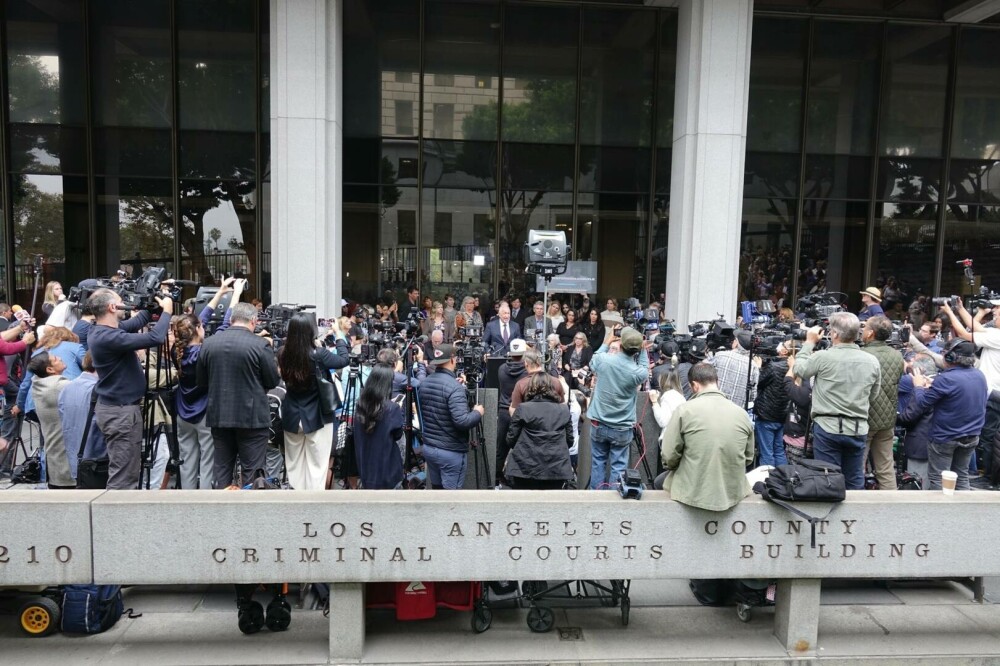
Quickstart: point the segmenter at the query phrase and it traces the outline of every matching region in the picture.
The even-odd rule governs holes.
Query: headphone
[[[960,357],[967,357],[971,355],[958,353],[957,350],[966,341],[960,338],[954,338],[948,345],[943,356],[944,360],[951,365],[955,365]]]

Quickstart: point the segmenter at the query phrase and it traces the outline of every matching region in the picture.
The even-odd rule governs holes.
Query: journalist
[[[403,362],[396,350],[391,348],[382,348],[376,356],[376,364],[389,369],[393,371],[392,392],[392,397],[402,395],[405,391],[408,380],[414,391],[420,384],[421,380],[426,379],[427,371],[422,349],[419,344],[414,344],[412,348],[413,352],[413,362],[411,368],[405,368]]]
[[[922,414],[933,409],[928,450],[928,477],[930,490],[941,490],[941,471],[951,470],[957,474],[956,490],[969,490],[969,465],[985,420],[987,393],[987,380],[981,371],[975,368],[975,344],[958,338],[949,342],[944,351],[946,368],[931,380],[916,371],[913,376],[915,394],[901,416],[902,421],[915,421]]]
[[[78,469],[78,461],[81,444],[84,448],[84,467],[94,469],[94,458],[106,458],[106,447],[102,434],[94,422],[91,414],[93,407],[92,399],[97,376],[93,366],[92,355],[88,352],[84,356],[82,373],[63,388],[58,399],[58,411],[62,425],[63,439],[68,457],[71,475],[77,482],[76,488],[103,488],[107,482],[102,478],[99,484],[91,484],[87,481],[94,478],[94,474]],[[88,433],[84,436],[84,429],[88,422],[88,414],[90,416]]]
[[[21,363],[21,356],[35,341],[35,334],[31,331],[29,321],[16,321],[8,323],[6,329],[0,322],[0,384],[3,388],[4,402],[2,425],[0,429],[0,464],[4,461],[3,450],[15,437],[18,423],[17,412],[13,411],[16,403],[19,387],[15,375]],[[6,465],[2,465],[0,471],[7,472]]]
[[[823,329],[818,326],[808,329],[806,341],[798,355],[793,368],[794,375],[805,380],[815,378],[811,409],[814,454],[816,459],[836,464],[842,468],[848,489],[864,489],[864,450],[868,429],[869,404],[878,390],[880,367],[875,357],[861,350],[856,343],[860,322],[855,314],[842,312],[829,315],[829,335],[832,346],[828,349],[816,352],[814,347],[820,342]]]
[[[278,362],[281,378],[285,382],[286,394],[281,405],[281,418],[285,444],[285,462],[289,483],[294,490],[325,490],[333,439],[333,413],[324,414],[322,410],[318,376],[330,381],[329,371],[346,367],[349,363],[349,352],[346,340],[335,321],[331,321],[331,331],[335,336],[336,354],[319,344],[318,333],[313,319],[305,313],[298,313],[289,321],[286,340],[278,355]]]
[[[555,376],[547,374],[542,353],[538,350],[528,348],[522,356],[526,376],[522,376],[516,383],[512,392],[508,411],[511,416],[525,398],[530,376],[536,373],[542,373],[548,376],[553,388],[557,393],[560,401],[564,401],[566,393],[562,387],[563,383]]]
[[[484,407],[478,404],[469,409],[465,386],[456,379],[454,351],[452,345],[444,344],[434,350],[434,356],[430,361],[437,369],[421,383],[417,393],[419,402],[423,439],[422,453],[426,463],[428,475],[433,489],[460,489],[464,485],[469,447],[469,431],[480,423],[485,411]]]
[[[86,308],[96,317],[88,335],[88,345],[98,377],[95,389],[97,400],[94,418],[106,442],[108,458],[108,489],[136,489],[139,484],[143,422],[141,403],[147,389],[147,379],[136,351],[162,345],[167,338],[173,306],[172,300],[166,295],[155,297],[162,312],[155,326],[147,332],[140,332],[151,320],[150,312],[144,310],[129,319],[120,320],[120,314],[124,313],[121,296],[109,289],[99,289],[89,297]]]
[[[776,466],[787,464],[783,437],[784,433],[784,423],[787,416],[789,399],[784,377],[788,370],[788,363],[786,359],[788,352],[783,343],[778,346],[778,356],[765,361],[760,373],[754,405],[755,422],[754,431],[760,465]]]
[[[58,406],[59,395],[71,381],[62,374],[67,365],[59,356],[43,351],[32,357],[27,366],[35,378],[31,390],[43,437],[45,453],[46,476],[49,489],[74,489],[76,485],[67,453]]]
[[[899,382],[904,370],[902,355],[887,344],[893,332],[892,321],[881,315],[869,318],[865,323],[863,331],[863,351],[875,357],[881,369],[876,391],[869,404],[868,427],[864,459],[868,460],[870,451],[872,465],[880,490],[893,490],[897,489],[893,452],[894,434],[898,405],[898,394]]]
[[[405,423],[403,410],[390,398],[393,384],[392,369],[380,364],[373,368],[358,399],[354,419],[354,446],[361,488],[366,489],[394,489],[400,487],[403,479],[403,468],[401,452],[397,443],[403,435]]]
[[[574,475],[570,454],[574,441],[570,410],[559,400],[548,377],[543,373],[536,373],[530,376],[525,396],[526,398],[514,412],[506,438],[508,452],[503,472],[515,489],[561,489]]]
[[[718,375],[718,387],[734,404],[746,410],[751,408],[756,398],[757,388],[760,373],[759,364],[755,358],[751,362],[752,334],[748,331],[741,330],[736,333],[731,349],[717,353],[709,362],[715,367]],[[749,378],[749,394],[748,391],[748,376]]]
[[[267,391],[278,385],[280,380],[274,356],[268,341],[254,334],[259,314],[251,303],[238,303],[231,306],[230,329],[207,338],[202,346],[196,372],[197,385],[208,390],[206,423],[212,430],[214,446],[214,483],[216,489],[226,489],[233,481],[236,460],[238,456],[242,471],[241,486],[249,483],[257,469],[263,470],[271,420]]]
[[[928,409],[908,420],[905,415],[907,408],[917,393],[912,377],[918,374],[932,380],[938,374],[938,368],[933,359],[925,354],[919,354],[912,361],[910,365],[912,373],[902,375],[899,386],[898,402],[899,422],[906,430],[903,442],[907,471],[921,478],[923,491],[929,489],[928,466],[928,456],[933,409]]]
[[[517,339],[510,342],[507,361],[499,367],[498,372],[499,393],[498,397],[497,430],[496,486],[500,486],[504,480],[503,467],[509,452],[509,447],[507,443],[507,434],[512,416],[510,406],[515,387],[521,378],[527,374],[523,358],[528,349],[525,340]]]
[[[591,368],[596,375],[597,379],[588,411],[593,426],[590,437],[592,465],[589,486],[591,490],[609,486],[608,482],[614,483],[627,466],[631,439],[636,418],[636,403],[639,387],[649,377],[649,361],[642,334],[631,328],[624,328],[620,335],[621,354],[609,354],[609,348],[618,338],[613,331],[608,335],[603,344],[592,357]]]

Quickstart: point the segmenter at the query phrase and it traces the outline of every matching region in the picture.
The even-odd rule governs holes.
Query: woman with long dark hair
[[[393,369],[376,364],[369,375],[358,399],[354,417],[354,438],[355,452],[362,489],[393,489],[399,487],[403,478],[403,463],[401,451],[397,443],[403,434],[404,422],[403,410],[391,399],[394,374]]]
[[[321,490],[325,488],[333,441],[333,414],[324,414],[321,407],[317,377],[321,375],[330,380],[329,371],[345,367],[349,362],[349,350],[344,335],[334,319],[330,321],[331,331],[336,337],[336,354],[319,344],[317,327],[311,316],[298,312],[289,322],[286,340],[278,356],[279,371],[286,387],[286,394],[282,404],[281,414],[285,445],[285,462],[289,483],[292,488],[300,490]]]
[[[564,320],[557,325],[556,332],[560,339],[560,344],[565,347],[572,345],[576,335],[581,329],[579,323],[576,318],[576,310],[568,309],[564,316]]]
[[[559,489],[574,477],[570,454],[574,441],[570,410],[559,399],[550,377],[544,371],[530,374],[524,400],[515,409],[507,435],[507,441],[511,448],[506,460],[504,474],[516,489]]]
[[[600,313],[595,308],[591,308],[587,313],[585,319],[581,324],[581,328],[585,334],[588,340],[588,345],[593,349],[599,349],[607,335],[605,325],[600,317]]]

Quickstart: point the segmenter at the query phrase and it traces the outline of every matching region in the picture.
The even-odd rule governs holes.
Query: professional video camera
[[[456,374],[464,374],[467,387],[474,387],[478,385],[484,374],[484,359],[486,351],[483,341],[483,326],[468,325],[458,330],[463,338],[455,344]]]
[[[769,300],[761,300],[759,301],[743,301],[740,305],[742,318],[745,325],[769,325],[775,311],[774,304]]]
[[[268,332],[274,340],[282,340],[287,337],[288,323],[295,314],[308,310],[316,309],[314,305],[280,303],[271,305],[258,315],[258,324],[254,333]],[[315,323],[315,313],[310,313]]]
[[[98,289],[108,289],[117,293],[122,299],[121,310],[146,310],[154,313],[160,308],[155,298],[168,296],[174,301],[179,301],[181,297],[181,286],[194,284],[193,282],[174,280],[165,292],[160,285],[169,278],[165,267],[149,267],[137,279],[131,279],[121,270],[114,277],[88,279],[71,288],[67,299],[75,303],[82,304]]]
[[[822,292],[813,294],[808,294],[800,298],[796,306],[796,311],[804,314],[807,326],[819,325],[819,321],[828,320],[830,315],[844,310],[841,304],[846,302],[847,296],[844,292]],[[810,319],[815,322],[810,324]]]
[[[900,349],[906,346],[909,342],[912,331],[910,325],[901,321],[893,320],[892,323],[893,330],[889,340],[885,343],[893,348]]]

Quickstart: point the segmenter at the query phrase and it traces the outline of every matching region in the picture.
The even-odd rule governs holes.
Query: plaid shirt
[[[740,348],[721,352],[715,354],[710,363],[715,366],[718,376],[718,388],[732,402],[741,408],[745,407],[748,365],[750,369],[751,388],[748,409],[755,402],[759,373],[759,369],[756,364],[751,364],[748,351]]]

